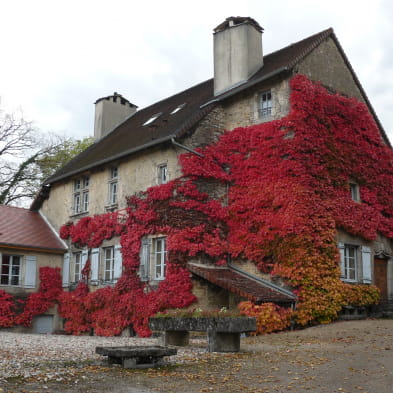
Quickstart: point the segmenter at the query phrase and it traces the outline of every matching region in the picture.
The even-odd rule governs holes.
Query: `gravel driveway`
[[[89,337],[31,335],[0,332],[0,392],[41,392],[58,392],[73,393],[80,392],[133,393],[170,392],[199,393],[206,392],[289,393],[391,393],[393,389],[393,320],[365,320],[361,321],[342,322],[295,331],[241,339],[242,352],[235,354],[205,353],[205,339],[192,340],[190,348],[179,349],[178,355],[169,358],[169,366],[159,369],[135,370],[125,370],[117,366],[109,366],[95,352],[95,346],[142,345],[153,345],[158,343],[155,339]]]

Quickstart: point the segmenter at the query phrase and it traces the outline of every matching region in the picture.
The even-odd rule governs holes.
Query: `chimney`
[[[245,82],[263,66],[262,41],[263,28],[254,20],[248,17],[230,17],[214,29],[214,94],[218,95]]]
[[[98,99],[95,103],[94,137],[96,141],[109,133],[127,118],[135,113],[137,109],[137,107],[126,99],[116,92],[112,95]]]

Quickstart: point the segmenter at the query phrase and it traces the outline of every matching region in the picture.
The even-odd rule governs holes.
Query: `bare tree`
[[[32,123],[25,120],[22,115],[11,115],[0,112],[0,204],[27,204],[37,193],[43,181],[62,165],[93,142],[90,138],[78,140],[53,134],[44,136],[35,128]]]

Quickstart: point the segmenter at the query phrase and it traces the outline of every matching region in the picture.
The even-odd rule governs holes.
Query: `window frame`
[[[73,204],[72,209],[73,215],[77,215],[87,213],[89,208],[89,195],[90,175],[85,176],[81,177],[74,180],[73,191]]]
[[[166,237],[158,237],[153,239],[153,279],[156,281],[164,280],[166,273],[166,264],[167,254],[166,241],[167,241]],[[160,245],[160,248],[157,246]]]
[[[350,181],[349,183],[349,187],[350,195],[351,199],[355,202],[360,202],[360,188],[358,184],[356,182]]]
[[[78,282],[82,279],[82,252],[80,251],[78,252],[76,252],[72,253],[73,265],[73,282],[77,283]],[[78,272],[77,269],[77,265],[78,267]]]
[[[346,244],[345,242],[343,249],[343,257],[342,266],[344,271],[341,272],[343,281],[350,282],[358,282],[359,268],[359,246],[351,244]],[[353,251],[353,255],[349,255],[349,251]],[[351,273],[351,272],[353,272],[353,278]]]
[[[21,287],[21,276],[22,266],[23,256],[19,255],[3,253],[1,254],[0,269],[0,286],[8,286]],[[8,273],[3,273],[3,266],[5,265],[4,260],[5,256],[9,258],[8,269]],[[18,267],[18,274],[13,274],[14,267]],[[18,264],[14,266],[14,258],[18,258]],[[3,283],[3,277],[7,277],[7,283]],[[13,280],[16,276],[17,282],[13,284]]]
[[[103,278],[104,282],[114,282],[115,258],[114,246],[108,246],[110,247],[105,247],[104,246],[102,256],[103,254]],[[107,252],[111,253],[110,254],[108,259],[108,257]],[[109,270],[107,267],[109,262]],[[107,274],[107,272],[109,277],[108,279]]]
[[[168,183],[169,179],[168,163],[162,163],[157,166],[157,182],[159,185]]]
[[[117,206],[118,202],[118,194],[119,186],[118,188],[119,174],[119,168],[118,166],[114,166],[110,168],[110,171],[108,185],[108,198],[107,205],[108,207]]]
[[[262,120],[271,118],[273,113],[273,95],[271,89],[260,92],[258,95],[258,119]],[[263,103],[266,102],[266,105]],[[264,97],[266,97],[265,101]]]

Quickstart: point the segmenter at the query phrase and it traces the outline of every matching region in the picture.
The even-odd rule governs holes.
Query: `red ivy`
[[[340,280],[339,256],[336,244],[336,233],[338,228],[368,240],[374,240],[378,233],[393,239],[393,161],[392,150],[384,144],[377,126],[365,105],[356,100],[331,93],[299,74],[291,80],[291,112],[282,119],[225,133],[217,142],[203,149],[203,159],[189,153],[179,157],[184,176],[129,198],[127,213],[119,223],[119,216],[109,214],[81,219],[77,224],[62,228],[62,234],[76,244],[97,247],[103,240],[121,234],[124,275],[113,288],[104,288],[89,294],[85,289],[82,294],[69,293],[61,306],[71,333],[94,329],[100,334],[117,334],[130,323],[140,335],[148,335],[147,318],[155,312],[172,307],[186,307],[194,301],[186,262],[192,258],[222,265],[230,254],[232,258],[252,261],[262,270],[281,277],[294,289],[299,298],[298,307],[293,316],[299,324],[331,321],[348,301],[346,295],[359,304],[369,304],[378,301],[378,290],[372,286],[360,286],[354,291]],[[167,278],[153,291],[137,277],[141,239],[152,234],[167,235],[168,253]],[[288,313],[269,305],[259,308],[247,305],[249,312],[262,314],[260,319],[279,318],[287,327]],[[348,180],[355,180],[360,186],[361,203],[351,200]]]

